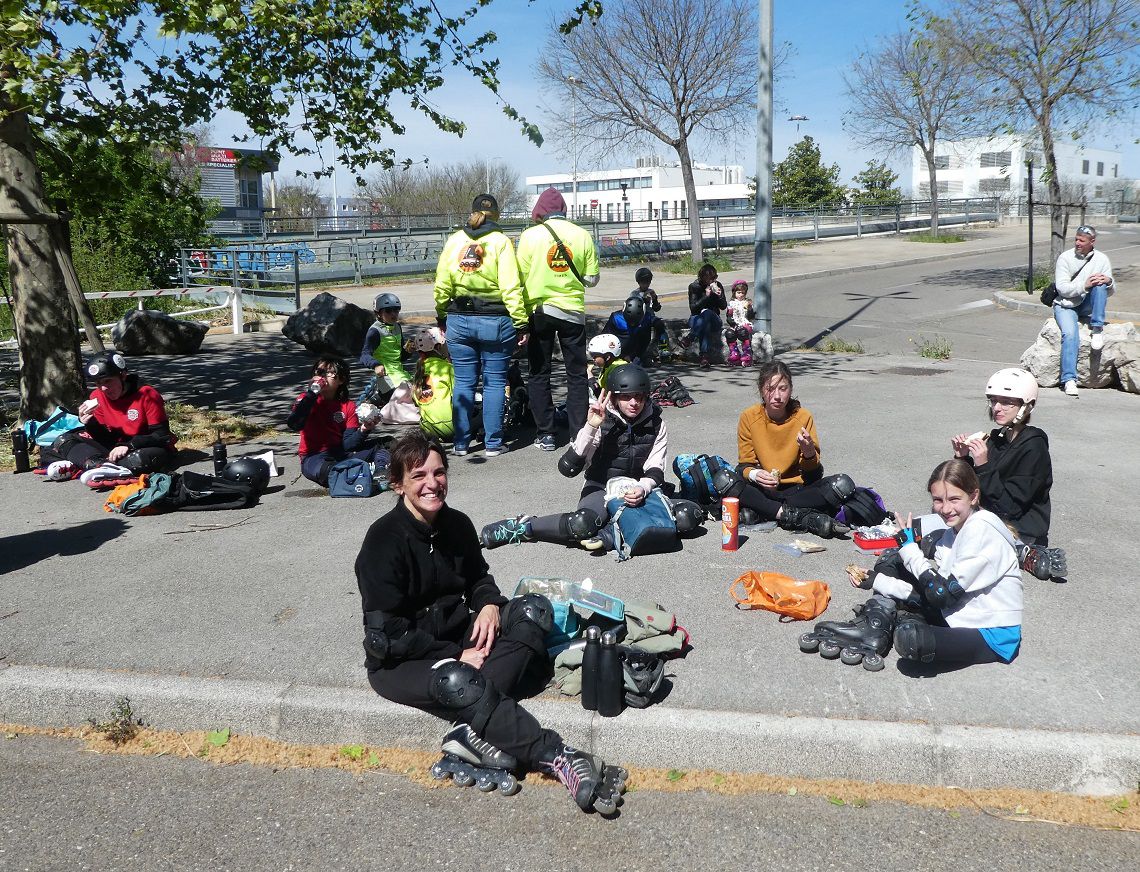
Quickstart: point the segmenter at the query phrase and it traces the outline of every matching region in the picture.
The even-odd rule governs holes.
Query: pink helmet
[[[444,336],[438,327],[432,327],[421,330],[415,337],[414,344],[417,351],[424,353],[428,353],[435,349],[437,345],[445,344],[445,340]]]
[[[1013,397],[1021,400],[1026,406],[1037,401],[1039,390],[1036,378],[1026,370],[1018,368],[1006,368],[994,373],[987,382],[985,393],[987,397],[999,396],[1004,397]]]

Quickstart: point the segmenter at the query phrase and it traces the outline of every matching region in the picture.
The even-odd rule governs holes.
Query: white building
[[[998,195],[1008,199],[1017,200],[1026,197],[1027,181],[1026,160],[1033,158],[1035,183],[1039,182],[1044,168],[1044,160],[1039,142],[1032,136],[977,137],[954,141],[937,142],[935,147],[936,181],[939,194],[954,198]],[[1066,139],[1059,139],[1054,146],[1060,182],[1074,196],[1083,196],[1091,201],[1118,196],[1119,185],[1111,184],[1113,180],[1124,177],[1120,152],[1095,148]],[[912,189],[916,198],[928,197],[930,192],[928,166],[922,153],[916,146],[912,151]]]
[[[637,159],[636,166],[609,170],[580,170],[576,177],[571,173],[558,173],[526,177],[527,210],[531,210],[541,193],[552,186],[564,194],[568,216],[591,217],[604,221],[681,218],[687,217],[687,201],[679,162],[667,163],[656,157]],[[694,164],[693,171],[700,213],[749,208],[749,191],[742,166]]]

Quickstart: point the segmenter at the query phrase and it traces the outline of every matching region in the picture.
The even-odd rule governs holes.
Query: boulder
[[[120,352],[128,356],[193,354],[198,351],[209,328],[207,323],[191,320],[179,319],[162,312],[149,310],[132,310],[124,315],[111,329],[111,338],[114,345]]]
[[[362,347],[365,333],[374,320],[374,314],[328,293],[320,293],[304,308],[289,317],[281,330],[284,335],[316,354],[332,354],[346,358],[354,358],[358,356]]]
[[[1117,347],[1114,362],[1121,388],[1127,392],[1140,393],[1140,341],[1133,340],[1119,343]]]
[[[1098,352],[1091,351],[1089,327],[1082,323],[1079,327],[1080,343],[1077,366],[1077,380],[1080,387],[1101,388],[1112,386],[1117,380],[1118,361],[1128,344],[1137,341],[1136,328],[1130,323],[1105,325],[1103,329],[1105,340],[1104,347]],[[1054,318],[1049,318],[1044,324],[1035,343],[1022,354],[1020,364],[1035,376],[1040,386],[1053,387],[1059,385],[1060,365],[1061,331]]]

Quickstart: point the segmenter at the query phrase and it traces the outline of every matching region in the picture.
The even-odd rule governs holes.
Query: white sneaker
[[[80,480],[83,484],[91,486],[104,482],[126,478],[138,478],[128,468],[108,462],[96,468],[87,471],[80,475]]]
[[[1097,330],[1092,332],[1090,338],[1090,346],[1092,351],[1098,351],[1102,349],[1104,345],[1104,337],[1101,331]]]
[[[53,462],[47,466],[45,474],[46,479],[52,481],[68,481],[75,477],[77,470],[75,464],[65,460]]]
[[[1079,393],[1076,381],[1074,380],[1070,380],[1064,383],[1064,391],[1066,395],[1074,398],[1079,397]]]

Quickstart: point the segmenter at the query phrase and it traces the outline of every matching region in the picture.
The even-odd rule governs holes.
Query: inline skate
[[[629,772],[619,766],[608,766],[598,757],[567,745],[562,745],[552,750],[539,764],[563,784],[583,811],[594,810],[604,815],[612,815],[622,803]]]
[[[491,792],[497,788],[505,796],[511,796],[519,792],[521,785],[513,772],[517,767],[517,759],[480,738],[467,724],[458,724],[443,737],[441,749],[443,753],[442,758],[432,766],[430,771],[433,778],[443,781],[449,777],[460,787],[467,787],[473,784],[482,792]]]
[[[844,664],[851,665],[861,664],[866,671],[881,671],[885,665],[883,657],[890,649],[896,614],[896,603],[887,596],[876,594],[854,610],[856,617],[852,622],[825,621],[817,623],[813,631],[802,634],[799,639],[800,650],[806,653],[818,652],[825,659],[839,658]]]

